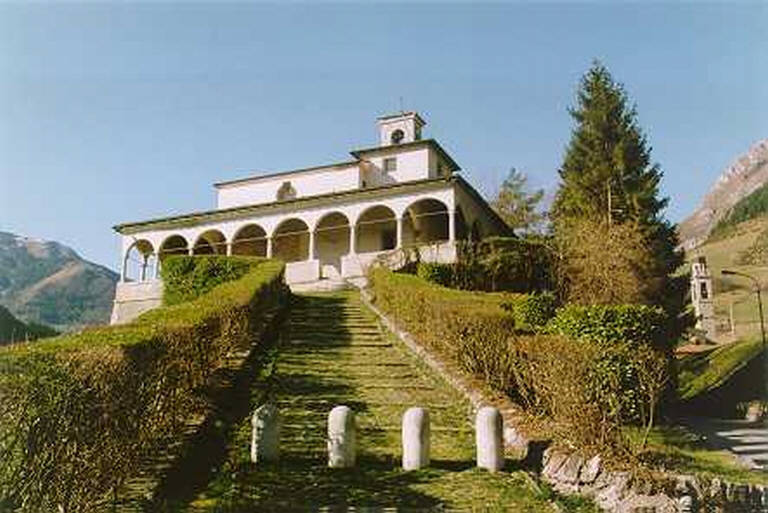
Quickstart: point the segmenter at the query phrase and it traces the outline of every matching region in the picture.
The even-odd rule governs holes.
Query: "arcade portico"
[[[175,254],[205,255],[210,254],[249,255],[280,258],[286,262],[286,281],[290,284],[310,283],[322,280],[352,280],[362,277],[372,261],[383,254],[400,248],[417,247],[425,260],[448,262],[456,260],[456,240],[506,233],[508,228],[469,183],[458,174],[459,166],[435,140],[421,138],[424,121],[417,113],[407,112],[378,118],[379,145],[351,152],[352,161],[217,183],[217,209],[120,225],[114,228],[122,237],[122,270],[116,298],[116,311],[119,302],[126,303],[122,310],[145,309],[142,305],[126,305],[133,302],[157,301],[159,296],[159,269],[167,256]]]

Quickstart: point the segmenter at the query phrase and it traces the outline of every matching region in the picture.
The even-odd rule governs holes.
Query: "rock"
[[[267,461],[278,461],[280,453],[279,443],[280,441],[281,421],[279,412],[274,404],[267,403],[261,406],[254,411],[251,419],[252,431],[250,453],[250,458],[253,463],[259,463]]]
[[[356,430],[355,415],[353,410],[346,406],[336,406],[330,411],[328,419],[328,438],[327,442],[328,454],[328,465],[332,468],[350,468],[355,466],[356,460]]]
[[[693,498],[689,495],[684,495],[678,499],[678,509],[680,513],[694,513],[694,503]]]
[[[616,510],[620,513],[678,513],[678,502],[663,494],[647,495],[640,495],[632,494],[622,501]]]
[[[583,466],[579,477],[579,481],[584,484],[590,484],[594,482],[597,478],[601,470],[601,459],[599,455],[595,455],[587,461]]]
[[[555,478],[558,482],[571,485],[578,484],[580,471],[584,464],[584,458],[576,453],[573,453],[568,456],[566,460],[558,471]]]
[[[488,470],[494,472],[501,470],[504,465],[504,457],[502,436],[503,428],[503,421],[500,413],[498,409],[493,407],[482,407],[478,412],[476,418],[476,437],[477,459],[477,466]]]
[[[551,448],[545,451],[545,463],[542,471],[542,475],[552,480],[556,480],[557,473],[568,457],[567,453]]]
[[[602,508],[609,511],[616,510],[627,495],[628,494],[631,477],[630,472],[614,472],[609,474],[603,473],[600,479],[605,486],[596,494],[595,499]]]
[[[430,423],[429,414],[426,409],[418,407],[411,407],[404,413],[402,424],[402,444],[403,450],[402,465],[404,470],[414,470],[429,466],[430,461]]]

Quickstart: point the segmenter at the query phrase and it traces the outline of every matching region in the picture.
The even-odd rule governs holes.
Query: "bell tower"
[[[712,277],[709,271],[705,256],[700,256],[692,263],[691,276],[691,297],[694,308],[696,320],[696,328],[704,332],[705,336],[709,339],[714,339],[716,334],[716,325],[714,313],[713,289],[712,284]]]
[[[426,123],[417,112],[412,111],[404,112],[382,116],[377,119],[377,123],[379,132],[379,145],[384,146],[395,145],[417,141],[422,138],[422,128]]]

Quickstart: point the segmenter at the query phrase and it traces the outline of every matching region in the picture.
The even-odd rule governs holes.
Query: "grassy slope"
[[[722,237],[711,240],[700,247],[689,252],[687,256],[689,260],[701,255],[706,256],[714,280],[715,296],[715,313],[719,320],[727,321],[731,303],[733,305],[737,339],[751,338],[759,335],[760,331],[757,302],[749,280],[737,277],[723,277],[720,272],[725,268],[742,272],[756,276],[762,283],[768,283],[768,267],[736,265],[736,260],[739,253],[752,245],[760,232],[768,227],[768,216],[742,223],[734,227]],[[734,340],[727,332],[727,323],[721,323],[726,329],[721,338],[723,342]]]
[[[760,339],[748,339],[719,347],[712,351],[685,356],[679,360],[678,392],[681,399],[687,400],[703,392],[711,390],[724,382],[739,369],[760,352],[761,344]]]

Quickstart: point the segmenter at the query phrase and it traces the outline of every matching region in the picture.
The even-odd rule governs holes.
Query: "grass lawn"
[[[703,392],[710,390],[722,384],[735,372],[750,361],[754,357],[760,354],[762,343],[760,339],[751,339],[720,346],[710,351],[684,356],[678,360],[678,393],[681,400],[688,400]]]

